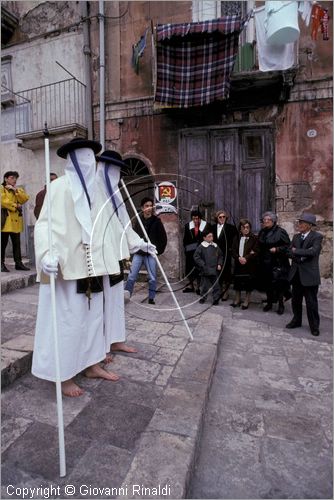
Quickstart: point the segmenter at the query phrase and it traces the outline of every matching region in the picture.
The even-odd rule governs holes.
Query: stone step
[[[24,265],[31,268],[29,271],[19,271],[15,270],[15,264],[12,258],[7,258],[5,263],[10,272],[9,273],[5,272],[1,272],[1,294],[3,295],[18,289],[26,288],[26,287],[34,285],[36,282],[36,275],[37,277],[36,269],[30,265],[28,259],[22,259]]]

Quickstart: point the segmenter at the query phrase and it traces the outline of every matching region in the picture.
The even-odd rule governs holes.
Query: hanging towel
[[[306,0],[304,1],[300,1],[299,3],[298,10],[301,14],[301,16],[306,26],[309,26],[311,16],[312,6],[312,1],[310,0]]]
[[[260,71],[267,72],[265,71],[285,70],[293,66],[294,62],[294,43],[290,43],[283,45],[268,45],[266,38],[265,26],[266,14],[265,7],[260,7],[254,10],[255,24],[259,66]]]

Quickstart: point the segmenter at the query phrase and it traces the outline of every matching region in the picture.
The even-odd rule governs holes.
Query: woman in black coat
[[[257,268],[257,259],[259,251],[258,240],[256,236],[251,231],[252,226],[250,221],[244,218],[240,220],[238,228],[239,234],[234,238],[232,246],[232,256],[235,262],[234,273],[234,288],[236,292],[234,300],[231,306],[234,307],[241,306],[242,309],[248,309],[252,290],[255,288],[255,279]],[[241,304],[241,291],[246,291],[245,299],[242,305]]]
[[[268,311],[272,309],[272,303],[278,301],[278,314],[283,314],[284,310],[283,297],[287,294],[289,287],[288,277],[290,266],[289,260],[287,256],[287,250],[290,244],[290,239],[286,231],[281,227],[277,225],[277,215],[271,212],[265,212],[262,217],[262,222],[263,226],[259,233],[258,237],[260,250],[259,259],[259,272],[261,277],[262,287],[266,293],[267,297],[267,303],[263,310]]]

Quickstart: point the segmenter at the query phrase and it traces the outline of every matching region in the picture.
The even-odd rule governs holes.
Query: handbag
[[[272,277],[274,282],[281,281],[286,281],[288,277],[288,273],[286,268],[284,267],[280,267],[276,266],[278,267],[273,267],[272,272]]]
[[[2,230],[6,222],[7,218],[9,214],[7,209],[5,208],[1,208],[1,230]]]

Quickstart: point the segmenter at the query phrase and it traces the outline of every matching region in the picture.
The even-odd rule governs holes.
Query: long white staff
[[[59,358],[58,337],[56,310],[55,281],[55,276],[51,272],[50,277],[51,303],[52,317],[52,323],[54,339],[56,376],[56,393],[57,405],[58,427],[59,454],[60,468],[60,477],[64,477],[66,473],[65,443],[64,438],[64,429],[63,416],[62,399]],[[49,132],[47,128],[47,123],[45,123],[44,135],[45,153],[46,188],[48,193],[47,197],[48,229],[48,242],[50,259],[53,260],[53,254],[51,218],[51,204],[50,187],[51,183],[50,178],[50,168],[49,145]]]
[[[159,268],[167,286],[172,296],[176,306],[181,316],[190,337],[193,341],[193,336],[190,329],[182,310],[179,305],[173,290],[164,271],[160,262],[156,254],[154,256],[157,262]],[[137,211],[132,199],[126,186],[122,178],[121,183],[133,210],[144,235],[148,242],[151,243],[147,233],[140,217]]]

